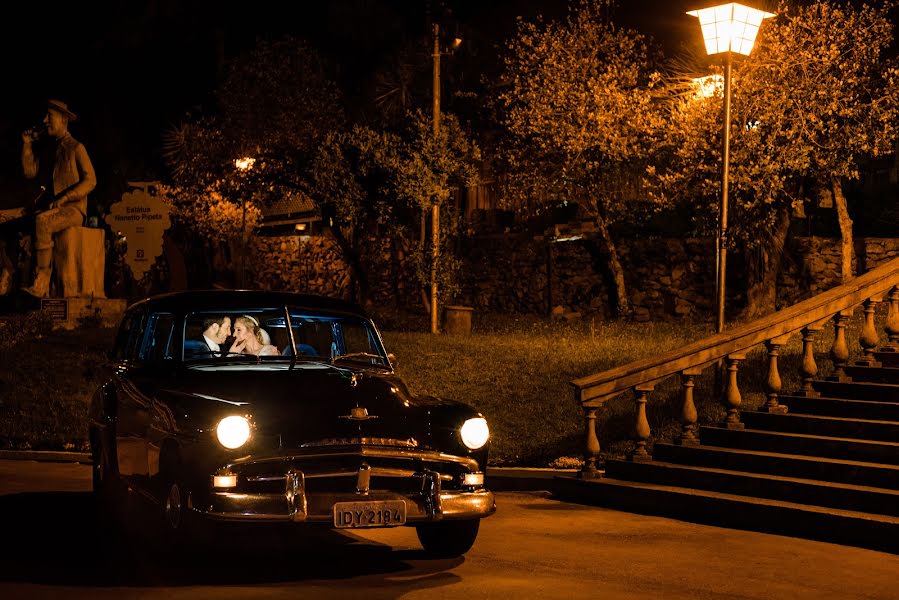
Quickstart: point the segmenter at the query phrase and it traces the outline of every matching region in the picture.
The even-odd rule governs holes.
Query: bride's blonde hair
[[[241,315],[235,319],[235,323],[242,322],[247,329],[252,332],[254,336],[261,345],[265,345],[261,332],[261,328],[259,322],[255,317],[248,315]]]

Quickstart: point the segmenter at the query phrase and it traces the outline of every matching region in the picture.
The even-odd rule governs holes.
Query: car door
[[[117,368],[116,389],[116,455],[119,475],[128,480],[132,480],[134,476],[146,470],[142,465],[146,463],[140,440],[141,422],[146,420],[146,405],[133,382],[143,368],[139,356],[146,330],[147,313],[143,311],[128,315],[128,321],[123,324],[120,334],[123,338],[121,345],[121,361]]]
[[[151,473],[151,464],[158,464],[158,444],[151,444],[151,425],[153,421],[155,391],[167,368],[171,368],[172,326],[172,314],[152,312],[141,316],[140,321],[135,323],[127,344],[127,366],[120,379],[117,408],[118,412],[116,443],[120,475],[135,484],[145,484]]]

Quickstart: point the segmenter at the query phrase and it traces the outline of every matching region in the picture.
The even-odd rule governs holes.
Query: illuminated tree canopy
[[[611,1],[583,1],[564,22],[519,22],[516,37],[509,42],[504,58],[503,87],[498,98],[500,117],[510,137],[503,156],[508,166],[509,199],[528,198],[543,203],[573,201],[596,223],[600,236],[599,246],[613,278],[613,305],[619,315],[628,313],[628,301],[623,272],[609,225],[628,214],[630,204],[642,196],[640,181],[660,135],[661,114],[653,104],[654,87],[658,79],[645,38],[635,31],[617,27],[611,20]]]

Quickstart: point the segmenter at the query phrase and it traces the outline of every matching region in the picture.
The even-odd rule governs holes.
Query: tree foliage
[[[376,232],[382,236],[397,236],[412,240],[416,237],[418,215],[433,204],[444,205],[440,241],[442,260],[437,264],[441,287],[447,295],[454,291],[457,266],[451,251],[459,225],[446,201],[454,187],[473,183],[478,175],[475,167],[480,152],[452,115],[444,115],[440,135],[435,139],[426,115],[420,111],[407,114],[405,131],[400,135],[357,125],[349,131],[328,136],[317,152],[310,174],[310,194],[329,216],[333,216],[343,229],[344,242],[362,272],[361,257],[365,233]],[[424,245],[415,256],[417,280],[423,286],[428,283],[431,263],[430,246]]]
[[[886,55],[892,41],[892,24],[889,17],[890,2],[875,6],[819,0],[810,4],[783,0],[777,10],[777,17],[764,22],[752,56],[734,64],[730,179],[730,230],[751,256],[763,256],[759,267],[770,275],[759,279],[767,289],[766,307],[750,307],[750,315],[773,309],[774,284],[792,210],[824,192],[840,195],[841,181],[859,178],[858,161],[891,151],[896,141],[899,110],[896,63]],[[667,138],[657,169],[649,169],[659,195],[675,200],[693,203],[707,231],[713,227],[717,213],[721,176],[721,96],[706,98],[687,92],[681,82],[673,90]]]
[[[519,22],[517,31],[504,56],[504,89],[499,93],[498,102],[502,121],[510,137],[504,157],[508,168],[509,198],[528,199],[532,206],[564,200],[577,202],[583,212],[598,224],[601,248],[613,277],[618,312],[624,314],[628,308],[623,274],[609,227],[615,220],[631,214],[631,204],[642,196],[639,183],[660,133],[662,119],[654,104],[654,87],[658,80],[647,39],[636,31],[616,26],[610,18],[614,4],[611,0],[585,0],[562,22]]]

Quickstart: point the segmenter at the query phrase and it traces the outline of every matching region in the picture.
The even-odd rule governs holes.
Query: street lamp
[[[686,14],[699,18],[706,50],[709,55],[724,54],[725,60],[724,89],[724,120],[723,141],[722,186],[716,244],[716,263],[717,267],[716,288],[716,332],[720,333],[724,328],[725,285],[728,195],[728,183],[731,107],[732,67],[733,52],[748,56],[751,52],[761,24],[765,18],[773,17],[774,14],[748,7],[738,3],[729,3],[721,5],[690,11]]]
[[[437,266],[439,257],[440,203],[436,199],[431,206],[432,238],[432,257],[430,273],[430,324],[431,334],[439,333]],[[440,31],[439,24],[433,23],[432,27],[433,37],[433,104],[433,131],[435,143],[439,136],[440,126],[440,58],[441,54],[440,43]],[[462,42],[461,38],[455,37],[450,45],[450,52],[456,50]],[[423,219],[421,232],[423,244],[425,230]]]
[[[245,287],[245,261],[247,241],[246,238],[246,197],[245,193],[241,193],[241,207],[242,211],[241,234],[241,239],[238,266],[236,281],[236,286],[241,289]],[[255,162],[255,158],[248,157],[244,157],[233,160],[235,167],[244,174],[252,168]]]

